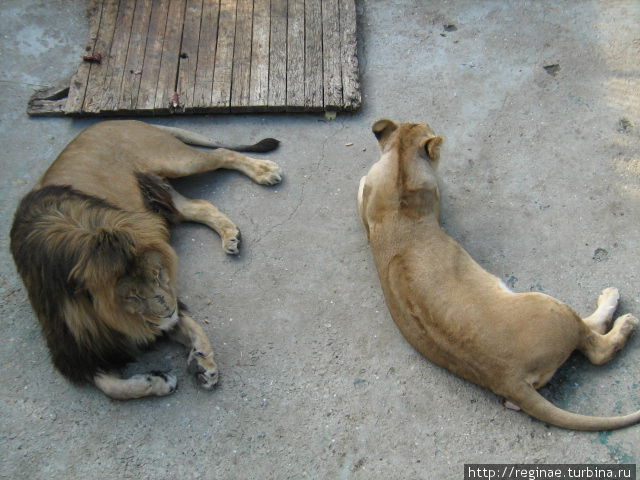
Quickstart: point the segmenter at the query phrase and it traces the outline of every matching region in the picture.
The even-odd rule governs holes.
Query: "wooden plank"
[[[323,36],[323,76],[324,106],[325,110],[336,111],[342,108],[343,103],[342,92],[342,78],[340,48],[340,33],[339,0],[323,0],[322,7],[322,12],[323,24],[322,28]]]
[[[144,57],[143,67],[137,101],[136,110],[148,110],[154,108],[164,41],[164,37],[168,14],[169,0],[154,0],[151,15]]]
[[[179,64],[177,87],[181,107],[185,111],[189,111],[192,109],[198,58],[198,50],[203,4],[203,0],[187,0],[182,37],[182,43]]]
[[[120,2],[116,24],[111,47],[111,52],[106,61],[103,86],[102,97],[96,100],[97,111],[112,111],[117,109],[119,101],[119,95],[124,73],[124,66],[126,59],[127,49],[129,44],[134,14],[135,0],[120,0]]]
[[[229,108],[231,95],[232,69],[234,49],[236,18],[236,0],[221,0],[218,30],[218,35],[212,92],[211,107],[220,110],[225,110]]]
[[[100,104],[104,91],[104,76],[111,49],[111,45],[115,28],[119,4],[119,0],[104,0],[103,8],[98,36],[95,47],[94,52],[102,55],[102,63],[91,63],[85,96],[82,109],[86,113],[95,113],[99,112]]]
[[[59,100],[42,100],[33,98],[29,100],[27,110],[29,116],[43,117],[64,116],[67,97]]]
[[[291,111],[303,110],[305,104],[304,89],[305,85],[304,78],[304,73],[305,36],[304,32],[305,10],[304,0],[289,0],[288,5],[287,51],[287,92],[286,101],[287,109]]]
[[[322,36],[322,19],[321,0],[305,0],[305,69],[304,73],[305,81],[305,110],[309,111],[323,108],[323,59]]]
[[[180,57],[180,48],[184,19],[186,0],[170,0],[163,48],[158,79],[158,87],[156,91],[155,106],[155,111],[166,113],[171,108],[173,108],[171,101],[176,88],[177,71]]]
[[[268,102],[269,110],[284,110],[286,103],[287,81],[287,24],[288,4],[287,0],[271,0],[270,27],[269,66],[268,95]]]
[[[81,112],[86,90],[91,64],[86,62],[81,62],[75,74],[73,75],[69,86],[70,88],[64,109],[66,114],[76,114]],[[89,23],[89,37],[86,44],[84,54],[91,55],[95,52],[95,46],[97,41],[103,6],[102,0],[90,0],[87,10],[87,16]]]
[[[194,94],[192,104],[194,108],[206,108],[210,106],[211,102],[218,30],[218,23],[220,7],[220,0],[205,0],[202,7],[202,15],[195,81]]]
[[[41,89],[35,92],[28,102],[27,113],[32,116],[57,116],[64,115],[67,101],[70,89],[70,78],[65,79],[57,85]]]
[[[119,96],[118,110],[130,111],[135,109],[137,101],[141,77],[143,68],[146,43],[150,20],[152,5],[152,0],[137,0],[134,15],[133,23],[124,71],[124,74]]]
[[[232,111],[241,111],[250,105],[250,91],[251,69],[252,45],[253,0],[237,0],[235,37],[234,46],[232,74],[231,105]]]
[[[253,35],[251,51],[251,74],[249,100],[250,105],[257,108],[266,107],[268,102],[269,76],[270,20],[270,0],[254,0],[253,17]]]
[[[59,114],[64,109],[65,114],[100,113],[169,113],[233,111],[280,111],[355,110],[361,103],[357,56],[355,0],[89,0],[88,14],[91,28],[85,54],[102,54],[102,63],[82,63],[67,87],[60,90],[69,94],[54,93],[52,98],[35,96],[28,109],[31,115]],[[179,109],[170,108],[177,90]]]
[[[340,0],[341,53],[343,96],[343,108],[347,110],[354,110],[360,107],[361,103],[361,95],[359,81],[357,50],[356,23],[357,20],[356,15],[355,0]]]

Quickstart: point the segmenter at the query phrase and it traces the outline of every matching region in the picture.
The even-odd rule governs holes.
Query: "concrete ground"
[[[225,256],[214,233],[197,224],[177,227],[172,239],[181,259],[180,276],[183,297],[213,340],[221,370],[221,385],[213,392],[200,391],[185,370],[185,351],[166,343],[144,359],[145,368],[169,369],[179,377],[179,390],[171,396],[124,403],[110,400],[93,388],[72,386],[54,370],[8,251],[8,234],[15,206],[66,143],[94,120],[28,118],[24,108],[34,89],[70,75],[78,63],[87,29],[82,2],[67,0],[4,0],[0,5],[0,79],[4,99],[0,119],[2,151],[1,309],[0,477],[14,479],[421,479],[462,479],[464,463],[527,462],[534,463],[635,463],[639,460],[640,426],[603,434],[563,431],[502,407],[496,395],[461,380],[419,356],[400,335],[387,312],[355,206],[357,183],[379,154],[370,126],[378,117],[427,122],[446,139],[441,164],[444,227],[483,265],[517,291],[545,291],[588,315],[603,287],[618,286],[622,297],[619,312],[640,314],[640,4],[633,1],[534,2],[508,1],[360,1],[358,10],[363,109],[328,122],[320,115],[284,114],[153,118],[148,121],[190,128],[230,142],[273,136],[282,139],[282,148],[266,156],[282,165],[286,180],[275,188],[260,187],[236,172],[209,174],[175,183],[185,195],[211,200],[237,222],[244,235],[239,258]],[[558,406],[581,413],[605,415],[627,413],[640,408],[640,336],[634,337],[614,361],[597,368],[576,354],[542,392]]]

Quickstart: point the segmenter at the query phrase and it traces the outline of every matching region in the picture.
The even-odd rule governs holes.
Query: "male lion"
[[[173,393],[177,379],[166,373],[154,372],[123,379],[116,372],[133,358],[139,348],[149,344],[165,333],[190,349],[188,364],[196,369],[197,382],[205,389],[211,389],[218,381],[218,371],[210,343],[202,328],[185,313],[177,297],[176,276],[177,257],[168,242],[168,227],[181,221],[201,222],[217,232],[227,253],[238,254],[239,232],[234,223],[208,201],[187,199],[174,190],[166,180],[221,168],[239,170],[260,184],[273,185],[281,181],[279,168],[274,162],[254,159],[229,150],[270,151],[278,146],[278,140],[266,139],[255,145],[222,148],[199,135],[180,129],[152,126],[136,121],[107,121],[86,129],[64,149],[35,187],[21,202],[17,210],[11,232],[11,251],[42,328],[55,367],[74,383],[91,382],[113,399],[126,399]],[[189,147],[185,143],[215,148],[207,151]]]

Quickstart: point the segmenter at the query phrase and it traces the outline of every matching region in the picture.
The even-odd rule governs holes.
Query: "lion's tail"
[[[540,420],[553,425],[564,428],[578,430],[588,430],[597,431],[618,429],[632,425],[640,422],[640,410],[627,415],[612,417],[601,417],[576,414],[562,409],[554,405],[542,396],[534,387],[527,383],[524,383],[516,394],[509,396],[509,400],[517,404],[523,410],[530,415]]]
[[[272,138],[265,138],[252,145],[226,145],[222,143],[215,142],[200,134],[179,128],[155,125],[155,127],[167,132],[183,142],[188,144],[206,147],[214,149],[219,148],[224,148],[229,150],[247,152],[258,152],[262,153],[274,150],[279,146],[279,140]]]

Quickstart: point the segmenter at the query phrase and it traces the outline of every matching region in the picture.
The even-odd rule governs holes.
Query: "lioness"
[[[440,202],[437,180],[434,173],[442,141],[427,124],[399,123],[384,118],[374,123],[372,128],[382,150],[382,157],[361,180],[357,199],[359,213],[367,233],[388,307],[397,325],[407,339],[421,354],[458,375],[505,397],[508,406],[522,409],[534,417],[551,424],[569,429],[598,430],[621,428],[640,421],[640,411],[620,417],[594,417],[570,413],[554,406],[536,391],[550,380],[555,371],[577,348],[595,364],[605,364],[622,347],[639,322],[629,314],[619,317],[609,332],[605,333],[615,311],[619,296],[617,290],[608,287],[599,298],[597,311],[583,320],[569,307],[552,297],[539,293],[514,293],[501,281],[481,268],[455,241],[444,233],[439,224]]]
[[[42,328],[54,364],[61,373],[74,382],[91,382],[113,399],[127,399],[171,394],[176,388],[176,377],[165,373],[153,372],[124,379],[116,372],[133,358],[139,348],[149,344],[165,333],[190,348],[188,364],[195,368],[197,381],[204,389],[211,389],[218,382],[218,370],[211,345],[203,329],[185,313],[177,297],[175,252],[168,243],[168,226],[183,221],[200,222],[215,230],[221,237],[224,250],[230,254],[238,253],[239,231],[232,221],[208,201],[187,199],[174,190],[166,180],[221,168],[238,170],[260,184],[273,185],[281,181],[280,168],[272,161],[253,159],[230,150],[271,151],[279,145],[276,139],[266,139],[255,145],[223,148],[201,136],[181,129],[158,127],[135,121],[109,121],[97,124],[80,133],[60,154],[34,188],[21,202],[17,210],[11,232],[11,251]],[[212,150],[195,149],[184,143],[216,148]]]

